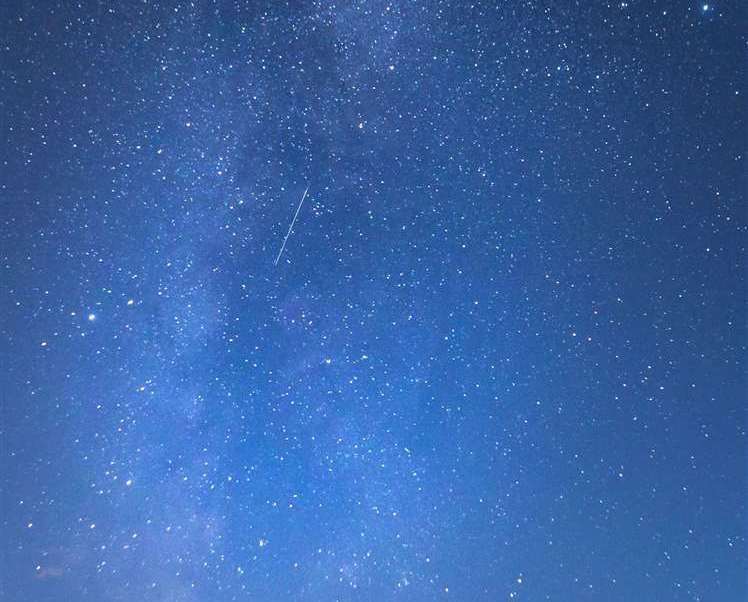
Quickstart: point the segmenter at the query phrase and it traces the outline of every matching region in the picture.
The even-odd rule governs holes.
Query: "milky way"
[[[0,339],[0,598],[8,602],[109,601],[622,601],[748,600],[746,396],[745,7],[739,2],[475,2],[358,0],[327,2],[9,0],[1,11],[0,68]]]

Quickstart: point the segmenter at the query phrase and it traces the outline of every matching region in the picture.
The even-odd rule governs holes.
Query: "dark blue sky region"
[[[746,397],[746,8],[743,2],[452,2],[433,0],[114,2],[9,1],[0,10],[0,351],[0,599],[9,602],[437,601],[742,601],[748,599]]]

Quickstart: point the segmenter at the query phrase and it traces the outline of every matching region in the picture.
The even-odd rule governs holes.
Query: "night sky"
[[[746,378],[746,5],[742,2],[453,2],[430,0],[115,2],[9,0],[0,10],[0,388],[0,600],[12,602],[438,601],[741,601],[748,600]]]

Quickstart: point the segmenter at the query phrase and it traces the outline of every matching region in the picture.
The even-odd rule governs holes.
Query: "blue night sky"
[[[746,389],[746,8],[743,2],[481,2],[350,0],[313,2],[9,0],[0,11],[0,526],[0,598],[5,602],[455,601],[743,601],[748,599]]]

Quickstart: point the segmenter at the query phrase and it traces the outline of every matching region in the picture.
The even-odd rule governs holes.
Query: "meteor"
[[[284,250],[287,241],[292,231],[295,222],[298,216],[302,205],[307,195],[309,189],[308,185],[302,196],[287,233],[284,239],[278,254],[274,262],[274,264],[276,267]]]

